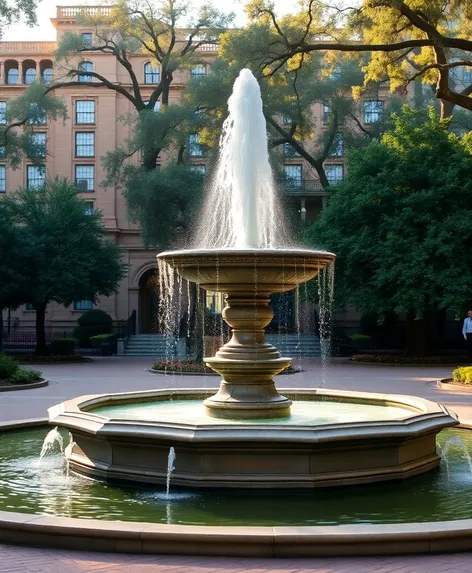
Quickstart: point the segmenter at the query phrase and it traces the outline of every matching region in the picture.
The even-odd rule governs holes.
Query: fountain
[[[68,454],[71,470],[100,480],[165,484],[168,477],[168,450],[178,454],[179,466],[172,474],[173,485],[194,488],[303,489],[401,479],[436,468],[441,460],[436,450],[436,434],[445,427],[456,425],[458,420],[440,405],[411,397],[318,389],[278,392],[273,377],[289,366],[292,359],[280,355],[276,348],[264,341],[264,330],[274,315],[269,303],[271,293],[287,292],[315,277],[335,260],[334,253],[300,249],[290,245],[269,164],[266,129],[259,86],[249,69],[241,71],[228,104],[229,114],[223,128],[220,157],[194,248],[158,254],[161,288],[171,294],[182,287],[182,278],[198,284],[201,289],[225,293],[227,301],[222,316],[232,330],[232,338],[212,357],[205,357],[205,363],[223,377],[216,395],[204,390],[159,390],[121,394],[84,396],[49,409],[50,421],[71,431],[75,445]],[[164,312],[170,321],[170,306]]]

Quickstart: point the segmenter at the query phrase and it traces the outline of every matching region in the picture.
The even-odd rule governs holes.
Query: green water
[[[417,415],[419,412],[401,406],[372,404],[324,400],[309,401],[305,400],[298,400],[293,402],[290,417],[282,419],[262,420],[257,419],[245,420],[243,424],[302,425],[317,425],[339,423],[378,421],[401,419]],[[207,425],[221,425],[222,421],[217,418],[212,418],[207,415],[201,399],[191,400],[157,401],[145,403],[125,404],[100,407],[91,410],[94,414],[115,419],[153,421]],[[224,425],[242,425],[240,420],[225,420]]]
[[[163,488],[144,488],[111,486],[74,475],[67,476],[64,458],[59,454],[49,455],[38,463],[42,443],[50,427],[39,428],[4,432],[0,434],[0,510],[72,517],[164,523],[211,525],[328,525],[360,523],[394,523],[454,520],[472,518],[472,478],[467,461],[459,447],[454,445],[450,448],[449,475],[444,461],[438,470],[403,482],[320,490],[310,493],[249,492],[245,491],[192,493],[175,490],[171,501],[165,499]],[[438,436],[441,447],[452,436],[460,437],[472,452],[472,430],[445,430]]]

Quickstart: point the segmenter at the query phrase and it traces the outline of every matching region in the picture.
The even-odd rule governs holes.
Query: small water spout
[[[170,483],[172,474],[175,468],[175,463],[176,455],[174,447],[171,447],[169,451],[168,458],[167,472],[166,483],[166,498],[169,499],[170,495]]]
[[[449,452],[452,446],[458,448],[468,462],[469,470],[472,476],[472,458],[466,446],[462,440],[457,436],[451,436],[445,443],[441,451],[442,453],[442,458],[445,462],[448,476],[450,478]]]
[[[66,476],[69,477],[70,463],[69,461],[73,451],[73,447],[77,445],[75,441],[73,441],[73,437],[71,433],[69,431],[69,443],[66,447],[64,451],[64,455],[66,463]]]
[[[47,434],[44,440],[40,454],[38,464],[44,456],[49,454],[53,452],[56,444],[58,444],[61,452],[63,452],[63,439],[61,435],[58,430],[58,427],[55,427]]]

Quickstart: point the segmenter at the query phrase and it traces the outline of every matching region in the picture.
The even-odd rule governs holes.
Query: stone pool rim
[[[123,553],[258,557],[306,557],[342,555],[346,556],[442,553],[472,550],[472,519],[449,521],[398,524],[318,526],[200,526],[155,524],[147,522],[130,522],[58,517],[53,516],[0,511],[0,542],[23,545]],[[0,431],[5,431],[47,425],[47,418],[0,422]],[[460,423],[459,428],[469,429]]]

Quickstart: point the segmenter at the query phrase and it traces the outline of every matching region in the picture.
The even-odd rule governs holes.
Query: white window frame
[[[84,157],[95,157],[95,131],[75,131],[75,157],[79,158]],[[86,142],[79,142],[80,136],[92,136],[90,137],[83,138],[87,140]],[[91,143],[89,142],[91,138]]]
[[[373,124],[382,119],[383,114],[384,110],[384,100],[368,100],[364,102],[363,106],[364,118],[364,124],[368,125]]]
[[[96,125],[96,100],[75,100],[75,125]],[[79,111],[79,104],[83,104],[81,103],[88,104],[93,104],[93,111]],[[83,116],[93,116],[93,122],[85,121],[79,121],[79,114]]]
[[[5,100],[1,100],[3,101],[0,101],[0,125],[6,125],[7,122],[6,115],[7,102]]]
[[[78,65],[78,70],[81,72],[93,72],[93,62],[92,62],[88,60],[83,60],[85,61],[81,61]],[[78,81],[81,82],[91,82],[93,81],[93,77],[91,76],[78,74]]]
[[[27,190],[33,190],[38,189],[44,185],[46,178],[46,167],[43,165],[27,165]],[[35,180],[35,184],[31,183]]]
[[[294,187],[302,187],[303,183],[303,168],[302,164],[284,164],[284,176],[286,185]]]
[[[6,166],[4,165],[0,165],[0,193],[2,193],[6,192]]]
[[[147,62],[144,66],[144,84],[150,85],[154,85],[160,83],[160,67],[154,67],[151,62]]]
[[[76,164],[74,170],[75,181],[77,192],[82,193],[90,193],[95,191],[95,166],[92,164]],[[90,177],[84,169],[91,170],[92,176]],[[81,176],[77,175],[82,171]],[[85,182],[87,183],[79,183],[79,181]]]
[[[328,181],[331,185],[336,184],[344,180],[344,165],[335,163],[333,164],[325,164],[324,168],[326,176]]]

